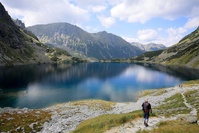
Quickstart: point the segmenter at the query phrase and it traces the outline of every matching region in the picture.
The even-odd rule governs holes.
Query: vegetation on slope
[[[2,132],[6,132],[8,131],[17,133],[26,132],[36,132],[41,131],[42,127],[43,124],[51,119],[51,115],[49,112],[40,110],[23,110],[19,111],[19,110],[17,111],[1,113],[0,116],[0,131]]]

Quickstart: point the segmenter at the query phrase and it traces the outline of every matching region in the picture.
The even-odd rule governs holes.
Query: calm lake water
[[[195,79],[199,79],[199,70],[195,70],[179,68],[175,67],[168,67],[149,65],[122,63],[82,63],[80,64],[69,64],[51,65],[47,64],[43,65],[30,65],[26,66],[4,67],[0,67],[0,107],[37,108],[41,108],[49,106],[58,103],[87,99],[99,99],[118,102],[129,102],[136,101],[136,93],[142,90],[151,89],[174,86],[189,80]]]

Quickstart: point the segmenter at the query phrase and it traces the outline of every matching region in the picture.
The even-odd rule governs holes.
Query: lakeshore
[[[12,122],[12,120],[17,118],[12,117],[12,115],[20,115],[34,112],[35,117],[39,117],[44,116],[38,121],[33,121],[29,123],[25,123],[29,125],[18,126],[12,130],[17,132],[21,131],[25,131],[25,127],[29,127],[29,131],[45,133],[54,132],[56,133],[61,132],[65,133],[74,131],[78,126],[81,123],[92,118],[95,118],[102,115],[109,114],[117,114],[130,113],[137,110],[141,110],[141,105],[145,99],[149,99],[149,101],[154,109],[154,113],[159,115],[153,117],[150,122],[151,126],[147,128],[144,127],[142,123],[139,122],[143,120],[141,118],[132,121],[110,129],[105,132],[111,133],[116,131],[118,132],[135,132],[143,130],[151,130],[155,127],[157,123],[166,120],[175,120],[182,117],[186,117],[187,121],[190,116],[193,118],[192,120],[199,123],[198,120],[198,111],[199,107],[193,105],[186,100],[187,92],[191,92],[195,91],[195,92],[199,93],[199,84],[184,85],[155,90],[149,90],[141,92],[138,95],[140,96],[136,102],[117,103],[99,100],[91,100],[72,102],[64,103],[55,105],[47,108],[35,110],[24,108],[25,109],[3,108],[0,109],[0,117],[7,115],[7,122]],[[157,108],[163,104],[164,104],[165,100],[177,94],[180,94],[183,98],[184,107],[177,109],[172,108],[168,110],[168,113],[174,110],[178,112],[184,110],[188,110],[187,116],[182,116],[178,114],[174,116],[170,115],[169,117]],[[196,103],[199,103],[199,98],[195,97]],[[4,122],[1,127],[1,128],[8,123]],[[27,116],[23,119],[30,117]],[[135,124],[129,124],[133,122]],[[183,112],[179,114],[184,114]]]

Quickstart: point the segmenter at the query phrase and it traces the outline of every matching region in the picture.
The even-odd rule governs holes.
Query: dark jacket
[[[152,112],[151,108],[151,104],[147,102],[144,102],[142,105],[142,110],[145,112]]]

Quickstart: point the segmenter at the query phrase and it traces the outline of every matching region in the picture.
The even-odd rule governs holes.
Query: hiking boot
[[[145,120],[144,123],[145,127],[147,124]]]
[[[146,121],[146,125],[144,126],[148,127],[149,126],[147,122]]]

